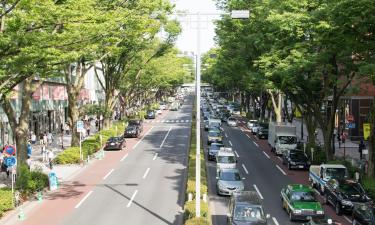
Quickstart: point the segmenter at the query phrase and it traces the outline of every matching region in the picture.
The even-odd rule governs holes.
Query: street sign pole
[[[201,171],[201,167],[200,162],[201,164],[200,147],[200,94],[200,86],[201,78],[200,69],[201,65],[200,52],[200,15],[198,12],[197,17],[197,44],[196,65],[196,217],[200,217],[200,199],[201,195],[200,191]]]

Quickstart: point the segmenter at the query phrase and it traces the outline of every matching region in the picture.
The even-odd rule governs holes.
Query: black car
[[[226,147],[221,143],[213,143],[209,146],[208,153],[208,160],[211,161],[216,161],[216,157],[217,153],[220,149],[222,147]]]
[[[104,150],[122,150],[126,147],[126,143],[125,138],[121,137],[111,137],[108,139],[104,148]]]
[[[327,204],[331,204],[335,209],[336,215],[340,215],[343,213],[352,213],[354,206],[359,204],[368,203],[371,199],[367,195],[362,187],[358,182],[351,180],[341,180],[331,179],[326,182],[324,196],[324,202]]]
[[[257,193],[258,192],[252,191],[241,191],[239,192],[235,192],[231,197],[229,203],[229,213],[227,219],[229,225],[268,225],[267,220],[270,217],[264,213],[260,198]]]
[[[124,136],[125,137],[127,138],[132,137],[139,137],[140,133],[139,130],[136,125],[127,125],[129,126],[125,129]]]
[[[268,139],[268,128],[262,127],[261,127],[258,129],[257,136],[259,139]]]
[[[311,163],[307,155],[301,150],[289,150],[284,152],[282,156],[282,161],[285,166],[286,164],[289,170],[293,169],[309,169]]]
[[[155,119],[156,115],[155,116],[155,111],[153,110],[148,110],[146,113],[145,118],[148,119]]]
[[[138,130],[139,133],[142,133],[143,131],[143,120],[139,119],[131,119],[130,121],[129,119],[128,126],[136,126]]]
[[[354,206],[352,217],[353,217],[353,221],[352,224],[355,225],[375,225],[375,207],[374,205],[366,204],[362,204],[355,207]]]

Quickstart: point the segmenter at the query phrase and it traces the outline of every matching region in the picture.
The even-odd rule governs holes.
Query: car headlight
[[[343,200],[341,202],[342,205],[349,206],[353,206],[353,203],[351,201]]]
[[[303,212],[300,210],[293,210],[293,213],[296,214],[301,214]]]
[[[315,214],[321,215],[325,214],[323,213],[325,212],[320,210],[315,212],[317,213]]]

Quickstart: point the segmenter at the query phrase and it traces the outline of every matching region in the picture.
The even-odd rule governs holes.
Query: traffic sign
[[[17,160],[16,159],[15,157],[6,157],[4,160],[4,164],[8,167],[12,167],[12,166],[16,165]]]
[[[4,150],[4,154],[11,155],[9,156],[14,155],[16,154],[16,148],[10,145],[6,146],[5,146]]]
[[[84,130],[84,125],[83,121],[77,121],[77,132],[83,132]]]
[[[346,126],[346,128],[351,129],[355,129],[355,123],[347,123]]]

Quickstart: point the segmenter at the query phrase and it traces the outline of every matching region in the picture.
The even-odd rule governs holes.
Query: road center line
[[[150,129],[151,130],[147,130],[149,131],[145,133],[147,134],[143,135],[143,136],[133,147],[132,149],[135,149],[138,145],[139,143],[143,141],[143,140],[151,131],[154,127],[153,125]]]
[[[150,170],[150,168],[147,168],[147,169],[144,174],[142,178],[145,179],[147,176]]]
[[[168,131],[161,144],[159,147],[159,148],[163,148],[161,147],[165,144],[164,143],[166,140],[172,128],[171,126]]]
[[[234,151],[234,153],[235,153],[237,158],[240,158],[239,153],[238,155],[237,151]]]
[[[251,139],[250,135],[248,134],[245,135],[250,139]]]
[[[343,216],[345,220],[347,220],[351,225],[352,221],[352,220],[348,218],[348,217],[344,215],[345,216]]]
[[[127,205],[128,209],[130,207],[135,197],[138,192],[138,190],[135,190],[135,191],[132,196],[128,204]]]
[[[270,157],[267,153],[263,151],[263,153],[269,160],[270,158]]]
[[[91,192],[88,192],[84,198],[74,207],[77,208],[93,193],[93,191],[89,191]]]
[[[279,156],[276,157],[281,161],[283,161],[281,157]]]
[[[232,142],[230,140],[229,142],[230,146],[233,146]]]
[[[158,153],[155,153],[154,157],[153,158],[154,161],[157,157],[158,155]]]
[[[226,134],[225,132],[225,137],[228,138],[227,132]]]
[[[261,199],[263,200],[264,199],[257,186],[254,184],[253,186],[256,191]]]
[[[258,148],[259,146],[254,140],[253,142]]]
[[[287,175],[282,168],[280,168],[277,164],[276,166],[279,170],[282,174],[283,172],[283,175]]]
[[[249,173],[244,164],[242,164],[242,166],[246,174],[250,174]]]
[[[279,225],[279,224],[276,218],[274,217],[272,217],[272,219],[275,225]]]
[[[122,157],[120,161],[124,161],[128,156],[128,153]]]
[[[103,178],[104,181],[114,170],[115,169],[111,169]]]

